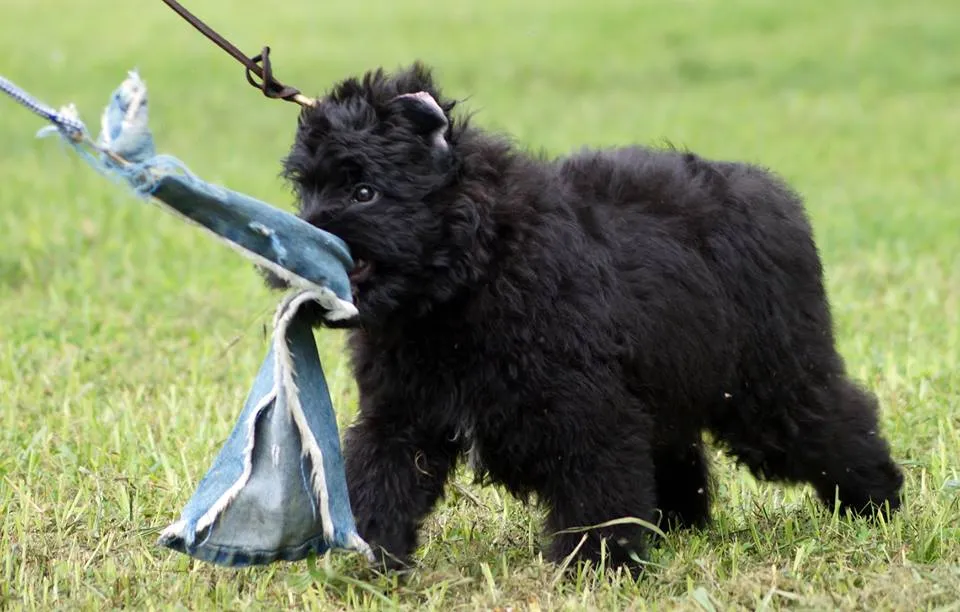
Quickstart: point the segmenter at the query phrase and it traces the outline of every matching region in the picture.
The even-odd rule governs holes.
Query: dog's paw
[[[374,567],[379,571],[383,573],[389,573],[402,574],[412,571],[415,567],[412,559],[399,557],[378,546],[374,546],[374,554],[375,558]]]

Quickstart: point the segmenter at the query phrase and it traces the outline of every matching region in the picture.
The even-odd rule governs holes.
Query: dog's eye
[[[376,198],[378,194],[376,190],[368,185],[358,185],[353,192],[351,198],[354,202],[361,203],[366,203],[370,202]]]

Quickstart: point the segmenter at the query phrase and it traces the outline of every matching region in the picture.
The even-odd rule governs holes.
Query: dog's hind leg
[[[711,424],[713,431],[756,476],[772,480],[810,483],[824,503],[831,507],[838,501],[841,508],[859,514],[899,507],[902,473],[891,457],[887,443],[880,435],[875,397],[839,373],[802,377],[775,388],[772,383],[761,383],[730,398],[733,406]]]
[[[653,454],[656,474],[657,506],[662,515],[660,525],[662,529],[671,529],[706,526],[710,518],[710,502],[709,471],[702,441],[699,436],[693,442],[657,447]]]

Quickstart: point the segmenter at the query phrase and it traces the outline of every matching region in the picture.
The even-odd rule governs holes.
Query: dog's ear
[[[407,119],[411,121],[420,134],[424,135],[436,146],[445,150],[448,146],[446,138],[446,133],[449,123],[446,114],[434,97],[428,92],[422,91],[417,93],[401,94],[391,101]]]

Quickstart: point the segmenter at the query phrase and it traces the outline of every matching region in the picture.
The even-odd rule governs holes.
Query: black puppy
[[[824,502],[861,512],[875,506],[898,508],[902,477],[878,428],[876,399],[849,379],[835,345],[818,252],[801,201],[783,182],[763,169],[744,164],[710,161],[689,153],[633,147],[582,153],[554,161],[532,156],[460,119],[449,118],[454,103],[442,97],[425,66],[419,64],[392,76],[378,71],[341,82],[317,106],[303,110],[284,172],[294,185],[304,219],[345,239],[358,263],[351,276],[360,315],[349,335],[360,400],[358,420],[345,434],[344,447],[350,495],[359,530],[390,565],[408,561],[417,544],[417,529],[443,492],[446,480],[460,458],[469,453],[480,473],[522,498],[532,493],[549,508],[548,532],[587,527],[622,517],[636,517],[671,527],[707,524],[709,517],[708,467],[700,434],[707,429],[760,478],[811,483]],[[597,561],[604,540],[612,565],[629,565],[643,555],[646,529],[633,523],[592,529],[576,556]],[[558,561],[578,549],[583,531],[554,535],[548,557]]]

